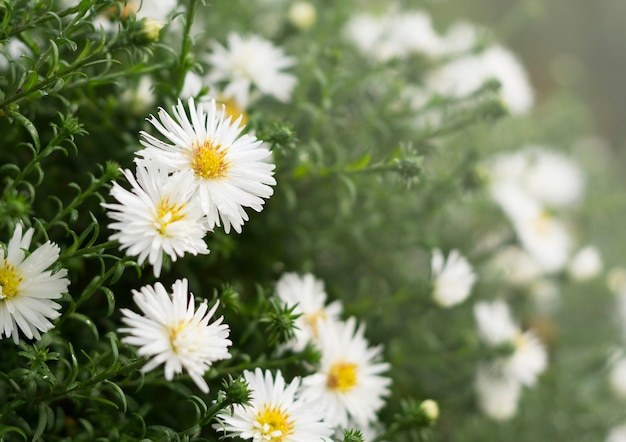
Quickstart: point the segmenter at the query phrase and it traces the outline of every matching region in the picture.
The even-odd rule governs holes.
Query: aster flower
[[[199,201],[209,229],[222,224],[227,234],[233,226],[236,232],[241,232],[243,223],[249,219],[244,208],[251,208],[259,213],[263,209],[264,199],[269,198],[273,193],[272,185],[277,184],[272,174],[275,166],[268,161],[271,155],[270,151],[262,145],[261,141],[250,135],[240,133],[243,129],[239,119],[233,123],[216,105],[214,99],[204,104],[208,111],[201,105],[196,105],[192,97],[188,101],[189,117],[181,101],[172,110],[173,118],[163,108],[159,109],[158,118],[151,116],[148,120],[164,136],[173,144],[169,144],[141,131],[142,138],[141,142],[146,148],[137,152],[140,157],[153,160],[162,168],[167,169],[172,173],[190,172],[194,175],[190,187]]]
[[[512,318],[507,304],[501,300],[490,302],[478,302],[474,308],[474,315],[477,323],[479,334],[486,344],[492,347],[512,346],[512,351],[510,355],[498,358],[493,365],[502,377],[512,379],[524,385],[531,386],[535,384],[538,376],[544,371],[547,365],[547,354],[544,347],[532,331],[523,332]]]
[[[476,278],[469,263],[457,250],[453,250],[449,253],[448,258],[444,260],[443,254],[439,249],[435,249],[432,254],[431,265],[434,290],[433,297],[438,304],[444,307],[450,307],[464,301],[469,295]]]
[[[59,317],[60,304],[54,301],[67,291],[69,284],[66,269],[62,269],[54,273],[48,269],[59,258],[59,246],[49,241],[40,246],[27,257],[25,252],[30,246],[33,235],[35,229],[29,228],[22,236],[23,228],[22,224],[17,224],[13,235],[5,249],[0,247],[0,337],[12,337],[15,344],[19,342],[18,330],[29,339],[40,339],[41,335],[54,327],[51,320]]]
[[[139,291],[133,290],[133,300],[142,312],[143,316],[127,309],[121,309],[123,316],[122,320],[128,327],[118,330],[129,335],[122,338],[122,342],[139,347],[138,354],[151,358],[141,370],[147,373],[163,363],[166,380],[172,380],[174,375],[186,370],[200,390],[207,394],[209,388],[203,376],[215,361],[231,358],[228,348],[232,343],[228,338],[230,331],[228,325],[222,323],[223,317],[209,323],[218,306],[217,301],[210,310],[206,301],[202,302],[196,310],[193,293],[188,292],[188,283],[186,279],[174,281],[171,297],[161,283],[142,287]]]
[[[338,320],[343,308],[338,300],[326,306],[326,295],[323,282],[317,279],[311,274],[299,275],[295,273],[285,273],[276,284],[276,292],[279,298],[288,306],[296,306],[292,313],[301,315],[296,320],[294,324],[298,327],[295,331],[295,339],[287,345],[296,351],[301,351],[308,343],[317,341],[319,322],[327,319]]]
[[[214,426],[218,430],[223,430],[227,437],[235,437],[257,441],[280,442],[329,442],[332,429],[323,419],[317,409],[297,398],[297,391],[300,384],[300,378],[295,378],[287,385],[280,371],[273,377],[270,371],[263,372],[258,367],[254,372],[244,371],[243,375],[248,384],[251,395],[250,403],[246,405],[234,404],[231,412],[224,410],[217,415],[220,424]]]
[[[364,336],[365,327],[362,325],[357,328],[356,320],[352,317],[345,322],[341,322],[328,320],[318,325],[318,347],[322,355],[319,370],[303,379],[302,398],[308,402],[320,406],[325,413],[325,420],[330,423],[345,428],[352,422],[359,426],[366,426],[375,419],[377,413],[385,404],[383,397],[389,393],[390,379],[380,375],[389,369],[389,364],[378,361],[382,347],[370,348]]]
[[[189,172],[170,176],[153,162],[147,161],[137,161],[137,179],[128,169],[122,172],[132,187],[130,192],[114,182],[110,193],[120,204],[101,204],[109,210],[108,216],[117,222],[109,224],[109,228],[117,231],[110,238],[120,242],[121,247],[130,256],[137,256],[140,265],[147,259],[153,267],[154,276],[160,276],[164,252],[174,261],[186,253],[197,254],[208,254],[209,250],[203,239],[207,231],[204,221],[204,216],[197,201],[192,199],[193,193],[193,178]]]
[[[597,248],[591,245],[588,245],[579,250],[572,258],[568,267],[568,272],[573,279],[580,281],[593,278],[599,274],[602,270],[602,258]]]
[[[253,87],[263,94],[272,96],[281,102],[287,102],[297,81],[294,75],[282,71],[294,65],[294,59],[285,55],[282,49],[276,47],[269,41],[257,36],[243,37],[235,33],[230,33],[227,38],[227,48],[216,42],[212,44],[213,51],[208,57],[208,63],[213,67],[206,79],[211,83],[215,84],[224,82],[226,85],[223,91],[224,95],[234,98],[241,107],[246,107],[250,102]]]

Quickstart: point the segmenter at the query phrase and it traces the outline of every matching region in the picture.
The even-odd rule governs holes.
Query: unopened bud
[[[297,1],[291,5],[288,13],[288,17],[291,23],[298,28],[302,30],[307,30],[312,27],[316,20],[316,9],[311,3],[303,1]]]
[[[160,31],[164,26],[164,24],[155,20],[151,18],[147,17],[140,20],[138,24],[138,32],[135,40],[139,43],[144,44],[152,43],[158,41]]]
[[[424,415],[429,421],[431,423],[435,422],[439,416],[439,407],[436,401],[429,399],[422,401],[420,405],[420,409]]]

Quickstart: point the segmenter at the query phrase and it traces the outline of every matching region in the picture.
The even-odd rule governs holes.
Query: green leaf
[[[37,152],[39,151],[41,146],[38,132],[35,126],[30,120],[20,113],[16,111],[9,111],[8,114],[11,118],[15,119],[18,122],[26,129],[33,140]]]
[[[24,441],[28,439],[26,433],[21,429],[17,427],[13,426],[6,425],[0,424],[0,440],[4,440],[4,435],[8,433],[16,433],[23,437]]]

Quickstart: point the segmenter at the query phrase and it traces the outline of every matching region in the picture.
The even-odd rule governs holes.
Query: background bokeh
[[[501,40],[518,53],[529,72],[531,80],[540,101],[558,89],[566,89],[579,96],[590,106],[599,136],[606,139],[614,149],[624,149],[626,142],[625,110],[626,106],[626,88],[624,82],[626,71],[626,2],[622,0],[521,0],[475,0],[470,2],[455,0],[433,0],[431,6],[453,19],[463,17],[495,28]]]

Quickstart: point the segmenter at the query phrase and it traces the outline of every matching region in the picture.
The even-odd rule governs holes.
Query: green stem
[[[59,256],[58,261],[62,261],[76,257],[81,256],[119,246],[119,241],[108,241],[103,243],[69,252],[64,253]]]
[[[189,66],[188,57],[192,47],[192,43],[190,35],[192,26],[196,12],[198,0],[189,0],[189,7],[185,19],[185,23],[183,33],[183,37],[180,57],[179,60],[179,65],[177,83],[176,96],[180,96],[180,92],[182,91],[187,71]]]

